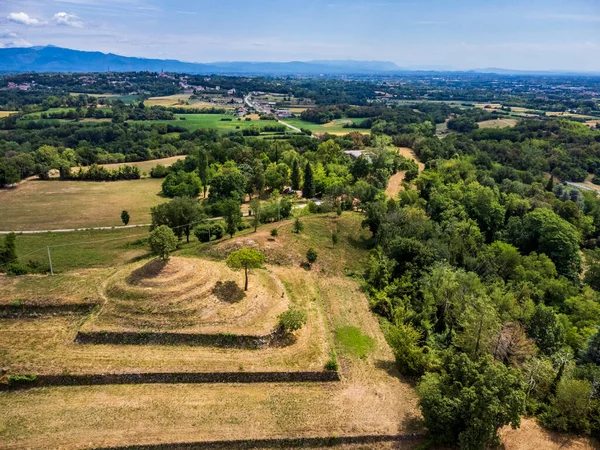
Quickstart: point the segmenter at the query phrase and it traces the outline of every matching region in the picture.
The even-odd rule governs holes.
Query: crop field
[[[110,170],[114,170],[119,168],[123,166],[133,166],[138,168],[142,173],[145,172],[149,174],[152,168],[159,164],[165,166],[163,167],[168,167],[172,165],[177,161],[185,158],[185,155],[178,155],[176,156],[152,160],[133,162],[116,163],[104,164],[98,164],[101,166],[106,168]],[[71,171],[75,171],[79,170],[79,167],[74,167]],[[82,167],[83,171],[87,169],[87,167]]]
[[[0,118],[3,118],[11,115],[17,113],[17,111],[0,111]]]
[[[198,99],[190,99],[191,94],[176,94],[176,95],[157,97],[151,97],[144,102],[146,106],[161,106],[172,107],[195,108],[213,108],[235,109],[236,104],[230,103],[225,103],[234,97],[220,96],[213,96],[221,101],[214,102]]]
[[[246,121],[242,118],[235,117],[231,115],[209,114],[177,114],[176,117],[180,120],[132,121],[132,123],[140,123],[146,125],[151,125],[157,123],[162,123],[174,125],[182,127],[192,131],[197,129],[210,128],[215,128],[224,131],[233,131],[254,128],[262,129],[266,126],[274,126],[278,125],[276,121],[268,120],[256,120]],[[223,119],[232,119],[230,120],[221,120]]]
[[[591,116],[579,114],[567,112],[560,112],[548,111],[545,115],[552,117],[567,117],[580,119],[593,120],[594,118],[595,117]]]
[[[519,122],[515,119],[511,119],[500,118],[479,122],[478,121],[479,128],[498,128],[513,127]]]
[[[120,215],[123,210],[127,210],[131,217],[130,224],[149,224],[150,208],[167,200],[160,196],[162,179],[147,179],[109,182],[63,181],[44,181],[33,179],[20,183],[16,188],[0,190],[0,204],[2,204],[2,213],[0,217],[0,231],[21,231],[45,229],[81,228],[122,225]]]
[[[365,119],[355,118],[337,119],[325,124],[316,124],[312,122],[305,121],[299,118],[285,118],[283,121],[301,129],[307,129],[315,133],[327,133],[341,135],[356,131],[367,134],[371,132],[367,129],[353,128],[344,128],[344,124],[351,123],[360,123]]]

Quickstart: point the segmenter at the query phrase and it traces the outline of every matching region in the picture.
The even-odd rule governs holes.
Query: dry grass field
[[[518,120],[512,119],[499,118],[495,119],[478,122],[479,127],[484,129],[487,128],[498,128],[513,127],[517,124]]]
[[[185,108],[214,108],[235,109],[236,104],[223,103],[230,99],[224,96],[219,97],[223,102],[216,103],[194,99],[190,99],[191,95],[189,94],[176,94],[176,95],[157,97],[151,97],[143,102],[148,106],[182,107]]]
[[[500,433],[502,442],[502,448],[506,450],[536,450],[540,449],[551,450],[590,450],[600,448],[600,442],[595,439],[583,437],[579,437],[573,434],[556,432],[547,430],[542,427],[533,419],[522,419],[520,429],[514,430],[510,427],[503,428]]]
[[[172,346],[85,345],[73,343],[74,335],[87,320],[75,316],[0,320],[0,367],[7,367],[10,373],[112,373],[158,371],[322,370],[333,344],[336,349],[343,381],[339,383],[309,383],[190,385],[126,385],[46,388],[0,393],[0,437],[4,448],[44,447],[77,448],[93,446],[228,439],[389,434],[422,432],[419,422],[415,395],[410,385],[400,378],[394,368],[393,356],[357,282],[345,276],[344,271],[361,271],[368,256],[364,242],[370,235],[360,227],[361,214],[345,213],[342,217],[314,216],[303,218],[306,230],[299,235],[292,234],[290,221],[278,224],[279,236],[273,239],[269,232],[272,226],[264,226],[257,232],[207,245],[190,244],[179,252],[201,256],[208,250],[212,258],[224,257],[231,249],[250,246],[264,250],[270,271],[263,271],[265,276],[279,279],[289,302],[308,312],[308,322],[291,346],[251,350]],[[85,295],[93,298],[93,284],[99,298],[112,280],[125,280],[122,268],[72,272],[62,276],[77,278],[66,283],[70,296]],[[166,272],[155,277],[129,278],[135,285],[163,289],[178,289],[168,283],[179,274]],[[311,271],[299,267],[308,247],[318,248],[319,256]],[[186,271],[190,266],[180,264],[184,258],[174,257],[176,272],[186,272],[191,278],[180,283],[185,287],[200,270]],[[333,247],[327,231],[339,226],[341,243]],[[12,281],[5,284],[0,278],[0,299],[13,290]],[[260,286],[257,269],[250,280],[250,288]],[[142,263],[134,263],[129,269],[137,270]],[[369,448],[392,448],[380,445]]]
[[[114,170],[126,165],[131,166],[137,167],[142,173],[145,172],[149,174],[152,168],[159,164],[168,167],[172,165],[177,161],[185,158],[185,155],[178,155],[172,157],[150,160],[146,161],[132,162],[117,163],[105,164],[99,164],[102,166],[110,170]],[[80,169],[78,167],[74,167],[71,171],[76,171]],[[87,170],[87,167],[82,167],[83,170]]]
[[[283,300],[308,312],[308,322],[290,346],[252,350],[175,345],[86,345],[73,342],[77,331],[103,314],[101,310],[88,316],[52,316],[22,319],[0,319],[0,366],[10,374],[60,374],[219,371],[237,372],[322,370],[333,346],[336,350],[342,381],[337,383],[178,384],[82,386],[36,388],[22,391],[0,392],[0,447],[10,449],[33,448],[59,448],[70,449],[117,445],[207,441],[227,439],[322,437],[376,434],[387,435],[423,433],[414,387],[397,373],[393,355],[357,281],[344,274],[363,271],[368,257],[366,241],[371,235],[360,227],[361,214],[345,212],[340,218],[326,215],[302,217],[306,229],[299,235],[292,233],[292,221],[260,227],[259,231],[209,244],[188,243],[172,257],[172,267],[158,267],[143,261],[99,269],[79,269],[54,277],[30,276],[17,279],[0,277],[0,303],[5,303],[17,292],[28,293],[32,302],[49,304],[80,301],[110,303],[116,299],[106,295],[112,285],[149,291],[158,308],[169,308],[169,298],[200,297],[200,290],[187,290],[202,277],[239,279],[239,274],[228,273],[220,261],[234,248],[256,247],[267,255],[267,270],[255,270],[250,278],[250,292],[263,289],[259,272],[268,280],[276,280],[275,295],[285,288]],[[530,420],[524,420],[520,430],[502,429],[503,446],[506,450],[548,448],[580,450],[598,448],[595,441],[546,431]],[[344,445],[339,449],[412,449],[423,443],[423,439],[398,444]],[[318,249],[318,259],[310,271],[299,267],[309,246]],[[141,307],[140,318],[148,315],[146,300],[133,297],[129,301]],[[340,242],[333,246],[328,231],[340,229]],[[274,239],[269,232],[275,226],[280,231]]]
[[[0,190],[0,203],[2,207],[0,218],[0,231],[13,231],[49,229],[79,228],[122,225],[120,215],[122,210],[127,210],[131,217],[130,224],[144,224],[150,222],[150,208],[167,200],[160,196],[162,180],[149,178],[138,180],[109,182],[55,181],[29,180],[12,189]]]
[[[244,280],[242,272],[234,272],[221,262],[211,261],[204,259],[174,257],[166,264],[158,260],[145,261],[127,266],[106,281],[102,287],[102,296],[106,299],[99,314],[86,322],[85,330],[125,331],[167,331],[209,333],[232,333],[246,335],[266,335],[273,331],[277,324],[277,316],[288,309],[289,301],[280,280],[267,270],[252,270],[249,291],[245,293],[242,289]]]
[[[17,113],[17,111],[0,111],[0,118],[3,118],[9,116],[9,115]]]

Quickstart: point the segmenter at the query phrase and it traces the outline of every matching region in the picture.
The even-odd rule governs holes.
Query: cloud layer
[[[38,19],[31,17],[27,14],[23,12],[15,12],[8,14],[7,19],[11,22],[28,26],[38,26],[45,25],[47,22],[42,21]]]
[[[84,26],[83,24],[75,14],[71,14],[64,12],[59,12],[54,15],[52,20],[58,25],[71,27],[78,28],[83,28]]]
[[[12,12],[5,18],[10,22],[31,27],[38,27],[47,25],[50,23],[44,20],[32,17],[24,12]],[[77,15],[65,12],[57,12],[52,18],[52,23],[56,25],[77,28],[84,28],[84,24]]]

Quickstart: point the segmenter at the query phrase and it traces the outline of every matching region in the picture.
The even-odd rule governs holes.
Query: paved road
[[[244,101],[248,107],[253,108],[258,112],[260,113],[264,113],[264,109],[259,105],[251,101],[251,96],[249,93],[248,95],[244,97]],[[278,118],[278,123],[283,125],[299,133],[303,133],[301,129],[285,122],[279,119]],[[316,138],[316,136],[312,135],[311,136],[312,138]]]
[[[582,189],[590,191],[595,191],[600,192],[600,186],[597,187],[599,188],[594,188],[584,184],[583,183],[573,182],[566,181],[565,183],[572,186]]]

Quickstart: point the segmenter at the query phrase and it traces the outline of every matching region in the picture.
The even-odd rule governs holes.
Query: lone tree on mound
[[[233,269],[239,269],[243,268],[245,273],[245,280],[244,291],[248,291],[248,268],[260,268],[265,260],[265,256],[261,251],[245,248],[230,253],[226,262],[229,267]]]
[[[152,252],[160,256],[163,261],[167,262],[169,259],[169,254],[177,248],[177,238],[171,229],[165,225],[160,225],[151,232],[149,242]]]

